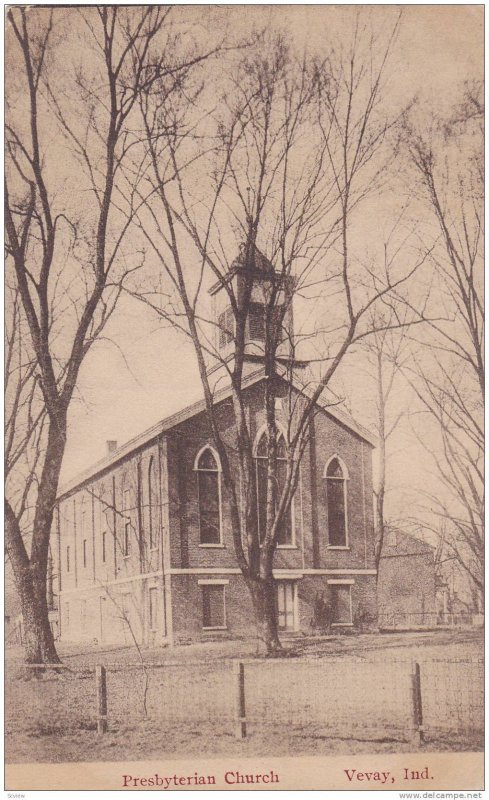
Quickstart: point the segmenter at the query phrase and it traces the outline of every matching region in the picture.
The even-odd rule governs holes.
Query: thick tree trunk
[[[26,663],[60,663],[49,621],[45,579],[31,567],[27,575],[23,576],[17,583],[20,595],[23,623],[23,629],[25,656]]]
[[[8,555],[12,566],[16,586],[19,596],[23,621],[23,640],[26,663],[59,663],[60,659],[57,654],[53,636],[49,622],[46,589],[46,571],[43,564],[28,558],[18,521],[9,503],[6,501],[6,542]]]
[[[60,471],[66,439],[66,411],[61,407],[55,421],[50,423],[44,463],[39,483],[29,557],[15,512],[9,502],[5,502],[7,551],[12,565],[16,586],[20,599],[23,618],[25,651],[25,659],[27,663],[60,663],[49,621],[47,594],[47,579],[49,544]]]
[[[275,590],[275,582],[272,576],[264,577],[249,580],[249,587],[252,599],[256,621],[258,638],[264,643],[267,655],[281,654],[283,650],[278,634],[278,627],[277,612]]]

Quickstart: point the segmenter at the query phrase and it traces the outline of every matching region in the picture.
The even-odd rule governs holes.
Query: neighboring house
[[[203,400],[166,419],[123,446],[108,453],[105,459],[61,489],[53,538],[57,545],[60,586],[60,637],[62,641],[96,641],[100,643],[131,643],[134,637],[149,644],[251,634],[255,626],[250,598],[235,558],[226,495],[218,456],[213,447]],[[317,406],[290,514],[282,532],[274,561],[279,625],[282,631],[309,630],[314,623],[316,606],[325,596],[331,604],[333,625],[352,626],[360,613],[375,614],[376,596],[372,494],[372,449],[375,443],[370,434],[338,409]],[[254,441],[259,521],[264,518],[266,459],[263,348],[263,289],[274,267],[260,254],[248,319],[245,387],[246,411]],[[232,359],[232,318],[226,306],[226,294],[219,285],[212,289],[217,345],[226,358]],[[214,395],[221,429],[232,460],[235,447],[230,394],[218,369],[210,370],[220,388]],[[283,400],[277,401],[277,414],[282,433],[279,445],[279,480],[286,448],[285,404],[290,387],[285,378],[277,378]],[[290,340],[279,353],[282,366],[291,362],[292,307],[285,322]],[[239,295],[244,266],[239,256],[229,274]]]
[[[396,530],[390,530],[386,533],[380,558],[378,580],[378,624],[380,629],[411,628],[430,626],[437,624],[435,566],[435,549],[413,535]]]
[[[449,548],[441,548],[436,568],[436,595],[437,609],[439,620],[453,624],[470,624],[481,625],[483,618],[483,601],[481,595],[472,579],[454,556],[450,554]]]

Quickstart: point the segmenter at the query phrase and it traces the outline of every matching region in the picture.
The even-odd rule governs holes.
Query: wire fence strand
[[[291,659],[246,659],[241,661],[244,668],[244,703],[248,736],[258,731],[289,729],[298,734],[326,738],[353,738],[410,740],[421,716],[423,737],[451,736],[455,740],[466,736],[475,743],[481,742],[483,731],[483,663],[481,659],[423,660],[418,667],[421,707],[413,712],[413,662],[397,660],[335,659],[323,658]],[[153,664],[109,664],[107,668],[108,730],[145,718],[158,721],[167,729],[208,725],[232,733],[236,722],[236,673],[233,669],[233,658],[219,661]],[[33,734],[95,729],[97,716],[94,665],[63,670],[45,670],[37,680],[29,669],[19,670],[19,690],[28,698],[29,718],[25,723]],[[15,703],[7,698],[6,727],[15,725]]]

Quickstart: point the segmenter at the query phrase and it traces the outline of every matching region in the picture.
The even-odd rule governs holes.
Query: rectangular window
[[[67,572],[70,572],[70,548],[68,545],[66,548],[66,568]]]
[[[102,531],[102,562],[105,563],[106,561],[106,531]]]
[[[250,303],[248,314],[249,334],[250,339],[257,341],[264,341],[265,337],[265,309],[263,305],[258,303]]]
[[[159,625],[159,617],[158,590],[155,586],[149,589],[149,626],[151,630],[157,630]]]
[[[203,629],[222,628],[226,628],[225,614],[224,585],[211,585],[202,585],[203,609]]]
[[[124,532],[123,553],[124,557],[129,556],[130,552],[130,529],[131,525],[130,521],[126,521],[124,527]]]
[[[351,593],[351,585],[331,585],[330,588],[331,594],[332,616],[332,622],[338,624],[352,624]]]
[[[85,538],[82,543],[82,551],[83,567],[86,568],[87,566],[87,541]]]

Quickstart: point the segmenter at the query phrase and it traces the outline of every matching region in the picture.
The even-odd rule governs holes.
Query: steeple
[[[242,243],[237,256],[225,277],[225,283],[232,283],[233,291],[239,308],[243,308],[249,293],[249,298],[245,337],[245,360],[247,369],[252,372],[260,363],[264,365],[265,347],[265,314],[273,289],[275,293],[273,306],[281,309],[285,306],[282,329],[277,352],[277,362],[288,365],[294,360],[294,365],[303,366],[294,359],[293,306],[292,302],[295,280],[293,276],[284,276],[276,270],[270,260],[255,246]],[[221,359],[231,361],[234,356],[235,332],[235,319],[224,282],[220,281],[209,289],[213,300],[212,312],[215,329],[214,345]],[[215,364],[209,369],[209,373],[219,370],[219,364]]]

